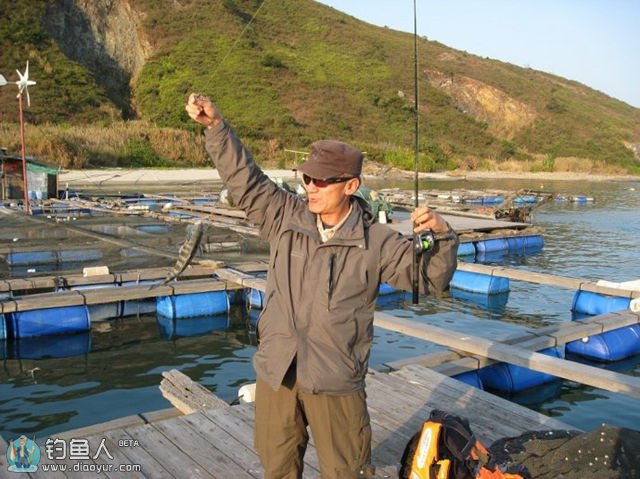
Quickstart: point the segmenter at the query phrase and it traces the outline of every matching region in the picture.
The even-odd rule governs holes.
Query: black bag
[[[428,420],[423,424],[423,428],[412,437],[405,448],[401,461],[400,479],[410,479],[416,455],[423,432],[427,423],[436,427],[430,430],[436,432],[438,439],[434,455],[436,457],[428,458],[430,468],[429,475],[424,474],[425,478],[430,477],[438,477],[438,473],[441,467],[448,467],[448,479],[475,479],[479,462],[485,463],[489,455],[486,450],[476,439],[467,420],[440,410],[433,410]]]

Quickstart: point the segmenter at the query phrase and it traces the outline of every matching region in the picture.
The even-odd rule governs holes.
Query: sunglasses
[[[324,188],[332,184],[347,182],[355,177],[337,177],[333,178],[319,179],[313,178],[303,173],[302,178],[305,185],[309,185],[312,181],[316,187],[320,188]]]

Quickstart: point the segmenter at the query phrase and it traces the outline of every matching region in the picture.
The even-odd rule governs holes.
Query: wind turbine
[[[23,108],[23,104],[22,97],[25,92],[27,99],[27,106],[30,106],[30,98],[28,90],[28,87],[36,84],[34,80],[29,80],[29,63],[27,59],[24,74],[17,70],[16,71],[19,77],[19,80],[15,82],[19,89],[17,97],[19,104],[20,135],[21,139],[21,151],[23,171],[23,177],[24,183],[23,187],[24,193],[24,209],[26,214],[30,213],[27,176],[27,171],[25,147],[25,134]]]

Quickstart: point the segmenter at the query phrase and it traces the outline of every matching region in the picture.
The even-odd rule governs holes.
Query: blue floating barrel
[[[4,314],[0,314],[0,341],[2,341],[7,338],[6,322]]]
[[[187,337],[203,335],[215,331],[225,331],[228,327],[229,318],[227,314],[218,314],[220,315],[183,318],[168,318],[158,314],[156,318],[163,338],[168,339],[173,339],[179,337]]]
[[[566,350],[569,353],[601,361],[617,361],[640,353],[640,325],[636,324],[630,326],[621,328],[567,343]]]
[[[398,290],[387,283],[381,283],[379,286],[379,290],[378,294],[381,295],[385,295],[394,293],[398,291]]]
[[[598,315],[628,309],[631,300],[628,298],[604,295],[587,291],[578,290],[574,296],[572,307],[572,311],[576,313],[582,313],[592,315]]]
[[[523,406],[532,406],[533,410],[539,404],[553,399],[559,397],[562,391],[563,381],[559,379],[557,379],[547,383],[522,391],[510,394],[509,400]]]
[[[524,237],[514,236],[516,237],[512,237],[506,238],[508,249],[509,251],[513,251],[516,252],[521,251],[525,249],[525,239]]]
[[[529,249],[538,250],[542,249],[544,245],[544,240],[542,235],[530,235],[523,237],[525,241],[525,249]]]
[[[509,291],[505,292],[493,294],[479,293],[453,288],[450,291],[450,296],[453,298],[462,300],[472,302],[494,313],[502,313],[507,304],[509,296]]]
[[[506,251],[481,252],[477,252],[475,258],[476,263],[484,264],[497,263],[501,264],[505,261],[505,257],[510,253]]]
[[[471,256],[471,255],[475,256],[476,250],[475,246],[473,242],[467,242],[463,243],[460,243],[457,250],[457,256]]]
[[[482,252],[484,253],[500,251],[506,251],[510,248],[508,242],[506,238],[495,238],[491,239],[483,240],[475,242],[476,250],[478,253]]]
[[[90,330],[89,310],[85,305],[79,306],[70,306],[10,313],[7,319],[7,328],[10,332],[12,337],[17,338],[45,335],[80,332]]]
[[[246,294],[246,298],[247,306],[250,308],[263,309],[265,301],[265,297],[264,292],[257,289],[251,288],[253,289],[248,290]]]
[[[450,283],[450,287],[476,293],[491,294],[495,294],[508,292],[510,288],[509,278],[487,275],[468,271],[456,270]]]
[[[55,335],[20,338],[13,342],[11,346],[12,351],[9,352],[13,359],[35,359],[58,358],[70,357],[84,355],[89,353],[91,349],[91,335],[89,331],[73,334]]]
[[[159,315],[171,318],[183,318],[199,316],[207,316],[225,313],[229,311],[229,300],[225,291],[214,291],[210,292],[157,297],[156,300],[156,310]]]
[[[452,376],[452,378],[474,387],[478,389],[484,389],[484,387],[478,371],[470,371]]]
[[[548,374],[536,371],[520,366],[504,363],[499,363],[479,369],[479,372],[482,383],[487,389],[499,391],[505,393],[512,393],[538,386],[556,379],[555,376]],[[538,352],[539,353],[560,358],[563,356],[557,348],[549,348]]]
[[[55,251],[35,251],[31,252],[11,252],[6,255],[6,260],[9,265],[20,265],[43,264],[57,263],[57,255]]]
[[[574,196],[571,198],[572,202],[583,204],[587,202],[587,197],[583,195],[576,195],[578,196]]]

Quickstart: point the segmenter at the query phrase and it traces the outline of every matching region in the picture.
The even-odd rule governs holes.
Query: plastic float
[[[452,378],[479,389],[485,389],[481,379],[478,371],[469,371],[467,372],[452,376]]]
[[[14,338],[21,338],[35,336],[61,334],[88,331],[90,327],[89,309],[83,305],[78,306],[72,306],[25,311],[9,313],[6,317],[6,321],[8,336]]]
[[[170,318],[184,318],[202,316],[210,316],[229,312],[230,306],[228,295],[225,291],[214,291],[210,292],[177,295],[173,296],[162,296],[156,298],[156,310],[158,314]]]
[[[497,238],[460,243],[458,247],[457,256],[469,256],[474,255],[478,258],[489,253],[500,252],[509,252],[531,254],[539,252],[544,247],[544,241],[542,235],[525,235],[509,237]]]
[[[566,344],[566,352],[594,360],[607,362],[620,360],[636,354],[640,354],[640,323],[595,335],[586,337]],[[598,315],[628,309],[640,313],[640,302],[639,298],[634,299],[600,294],[587,291],[577,291],[574,297],[572,311],[575,320],[579,320],[583,317],[591,315]],[[640,290],[640,280],[620,283],[614,283],[606,281],[598,281],[598,285],[631,290]]]
[[[456,270],[450,283],[451,288],[455,288],[466,291],[483,294],[496,294],[508,292],[510,288],[510,283],[508,278],[501,277],[466,271]]]
[[[457,256],[475,256],[476,252],[476,250],[475,246],[473,242],[464,242],[459,244],[457,251]]]
[[[567,343],[566,348],[567,353],[573,354],[595,360],[602,361],[617,361],[640,353],[640,325],[635,325],[621,328]]]
[[[499,391],[503,393],[512,393],[521,391],[547,383],[556,379],[556,377],[552,375],[536,371],[520,366],[504,363],[499,363],[479,369],[480,378],[486,389],[491,390]],[[557,348],[550,348],[539,351],[539,353],[559,358],[563,358],[564,354]]]

